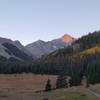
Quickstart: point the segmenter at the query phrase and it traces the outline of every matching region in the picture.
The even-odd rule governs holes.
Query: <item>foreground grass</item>
[[[97,85],[92,85],[89,87],[90,89],[91,90],[99,94],[100,94],[100,84],[95,84]]]
[[[48,100],[100,100],[100,98],[99,98],[92,94],[86,89],[81,87],[74,87],[67,89],[63,89],[52,91],[53,92],[43,93],[37,94],[37,100],[43,100],[43,98],[48,98]]]

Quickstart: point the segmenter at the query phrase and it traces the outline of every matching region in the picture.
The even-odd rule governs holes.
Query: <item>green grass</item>
[[[40,97],[36,100],[43,100],[43,98],[48,98],[48,100],[100,100],[100,98],[99,98],[92,94],[86,89],[81,87],[72,87],[74,88],[65,89],[61,89],[46,93],[41,93],[36,96]]]

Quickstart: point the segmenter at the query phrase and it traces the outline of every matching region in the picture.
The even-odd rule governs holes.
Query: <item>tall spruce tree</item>
[[[49,78],[48,80],[45,87],[45,91],[51,91],[51,82]]]

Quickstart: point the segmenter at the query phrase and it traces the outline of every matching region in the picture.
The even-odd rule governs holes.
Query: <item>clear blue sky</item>
[[[46,40],[51,40],[59,37],[66,33],[67,33],[75,37],[81,37],[79,36],[89,33],[87,32],[92,32],[96,30],[100,30],[100,0],[0,0],[0,37],[6,37],[10,38],[14,40],[20,40],[24,45],[37,40],[39,39]]]

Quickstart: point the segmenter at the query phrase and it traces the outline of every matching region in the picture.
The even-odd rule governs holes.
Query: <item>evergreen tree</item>
[[[62,88],[66,88],[67,86],[66,76],[62,75],[59,75],[57,80],[56,83],[56,87],[57,89]]]
[[[51,91],[51,82],[49,78],[45,87],[45,91]]]

